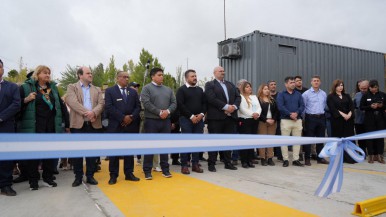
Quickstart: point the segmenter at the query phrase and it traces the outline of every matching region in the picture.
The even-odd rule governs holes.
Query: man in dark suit
[[[117,84],[114,86],[106,89],[105,96],[105,105],[106,113],[109,118],[109,123],[107,129],[107,133],[139,133],[139,124],[140,118],[139,114],[141,108],[137,92],[133,89],[128,87],[129,76],[127,72],[119,71],[117,74]],[[134,176],[133,172],[134,166],[134,156],[124,156],[124,166],[125,180],[135,181],[139,181],[140,179]],[[110,181],[107,183],[111,185],[116,184],[119,173],[119,157],[111,156],[109,160]]]
[[[206,83],[205,88],[205,93],[207,101],[207,115],[208,129],[209,133],[214,134],[234,134],[236,126],[237,120],[237,111],[240,105],[241,99],[240,95],[237,89],[234,84],[228,81],[224,80],[225,74],[223,67],[219,66],[214,68],[214,75],[215,79]],[[209,152],[208,166],[208,170],[212,172],[216,172],[215,164],[217,159],[217,151],[215,152]],[[231,151],[224,151],[224,157],[225,169],[236,170],[238,169],[231,164]]]
[[[4,69],[3,67],[3,63],[0,59],[0,133],[15,133],[15,117],[16,113],[20,111],[21,105],[19,88],[16,84],[3,80]],[[0,182],[1,194],[8,196],[15,196],[16,192],[12,188],[12,178],[14,161],[0,161]]]

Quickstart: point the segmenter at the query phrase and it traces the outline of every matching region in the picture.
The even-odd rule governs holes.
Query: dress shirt
[[[326,101],[327,97],[326,93],[322,90],[320,89],[317,91],[313,90],[315,89],[311,87],[311,88],[306,91],[302,94],[303,102],[304,102],[305,110],[304,110],[306,114],[323,114],[325,113]]]
[[[80,82],[82,88],[83,96],[83,105],[88,111],[92,111],[92,104],[91,100],[90,89],[91,85],[86,86],[82,84],[84,83]]]

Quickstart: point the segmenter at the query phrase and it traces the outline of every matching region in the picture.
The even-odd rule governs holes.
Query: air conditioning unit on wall
[[[242,55],[242,45],[241,41],[233,39],[228,39],[228,40],[221,42],[218,45],[218,58],[227,59],[236,59],[241,57]]]

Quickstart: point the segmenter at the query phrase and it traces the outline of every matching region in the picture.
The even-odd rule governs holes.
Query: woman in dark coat
[[[332,116],[331,119],[332,136],[341,138],[342,137],[348,137],[354,135],[354,107],[353,102],[349,94],[345,94],[344,85],[343,81],[338,79],[333,81],[333,85],[332,86],[331,91],[327,98],[327,104],[330,110]],[[356,163],[345,151],[344,156],[344,163]]]

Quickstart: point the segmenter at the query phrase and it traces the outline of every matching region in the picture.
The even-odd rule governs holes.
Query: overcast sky
[[[5,64],[6,73],[13,68],[18,69],[18,63],[21,56],[29,69],[41,64],[49,66],[57,79],[66,66],[88,65],[95,66],[100,63],[107,65],[112,54],[116,59],[116,65],[120,67],[131,58],[136,62],[143,47],[159,59],[166,71],[174,74],[179,65],[186,71],[187,66],[197,70],[199,79],[211,76],[213,69],[219,62],[217,58],[217,42],[224,40],[223,11],[223,0],[113,0],[6,0],[2,0],[0,18],[0,57]],[[265,32],[348,46],[375,51],[386,52],[386,0],[322,0],[264,0],[226,0],[227,38],[238,37],[257,30]]]

